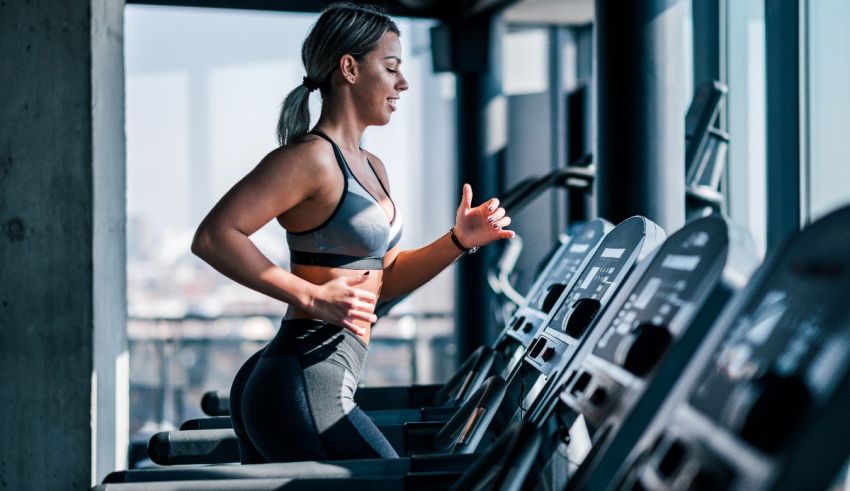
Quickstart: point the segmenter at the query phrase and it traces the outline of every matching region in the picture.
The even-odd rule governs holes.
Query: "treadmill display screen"
[[[576,243],[571,246],[569,250],[572,253],[582,253],[586,252],[589,248],[589,244],[583,243]]]
[[[630,268],[644,242],[646,229],[642,221],[629,219],[619,225],[607,236],[588,262],[587,266],[579,275],[576,282],[565,296],[547,325],[547,329],[552,329],[566,334],[565,326],[577,301],[581,299],[598,300],[603,306],[617,289],[618,285]]]
[[[623,248],[607,248],[602,252],[601,257],[606,258],[611,258],[616,259],[621,258],[626,249]]]
[[[581,285],[580,288],[585,289],[589,286],[596,276],[600,269],[600,268],[594,266],[590,271],[590,272],[584,280]]]
[[[662,267],[682,271],[692,271],[696,268],[700,261],[700,257],[695,255],[688,255],[670,254],[663,260]]]

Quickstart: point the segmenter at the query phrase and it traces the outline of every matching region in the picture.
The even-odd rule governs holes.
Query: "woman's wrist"
[[[299,289],[296,293],[294,299],[297,306],[300,310],[310,311],[314,305],[318,294],[318,286],[304,280],[304,287]]]
[[[464,254],[470,254],[475,253],[478,249],[478,247],[467,247],[458,236],[455,230],[455,227],[452,227],[449,232],[450,238],[453,243],[460,252]]]

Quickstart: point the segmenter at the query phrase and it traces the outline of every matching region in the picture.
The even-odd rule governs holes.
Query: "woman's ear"
[[[346,54],[341,57],[339,62],[340,70],[344,80],[350,83],[354,83],[356,80],[359,68],[357,60],[351,54]]]

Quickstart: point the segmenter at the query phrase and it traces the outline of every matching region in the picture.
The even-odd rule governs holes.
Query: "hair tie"
[[[311,92],[319,88],[319,83],[310,78],[306,76],[304,76],[302,81],[302,85],[303,85],[307,88],[308,92]]]

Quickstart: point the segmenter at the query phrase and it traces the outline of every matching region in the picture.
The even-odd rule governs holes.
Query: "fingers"
[[[495,212],[499,206],[500,201],[496,198],[491,198],[491,199],[481,205],[482,207],[486,207],[487,211],[491,213]]]
[[[361,274],[343,277],[344,282],[349,285],[353,286],[364,283],[369,277],[370,271],[367,271]]]
[[[366,334],[368,328],[357,323],[360,322],[364,322],[370,324],[377,322],[377,317],[373,312],[373,306],[362,302],[354,302],[344,318],[342,320],[341,324],[345,327],[353,332],[358,336],[362,336]]]
[[[500,219],[495,221],[492,225],[495,228],[504,228],[511,224],[511,218],[507,216],[505,216]]]
[[[471,186],[468,184],[464,184],[462,192],[462,200],[461,200],[463,208],[468,209],[472,207],[472,199],[473,195]]]
[[[377,295],[367,290],[355,289],[354,293],[356,298],[360,300],[369,304],[373,309],[378,299]]]
[[[374,312],[375,304],[367,302],[354,299],[348,303],[348,313],[357,312],[364,312],[370,315]]]
[[[361,311],[355,310],[351,310],[348,314],[344,319],[344,321],[362,321],[367,322],[371,324],[377,321],[377,316],[370,312]]]
[[[498,237],[501,239],[513,239],[517,234],[513,231],[508,230],[504,230],[505,227],[509,226],[512,221],[509,216],[505,216],[504,209],[501,208],[490,218],[499,217],[492,222],[492,226],[498,230]],[[499,213],[500,210],[503,213]]]
[[[344,328],[348,329],[354,333],[354,334],[359,336],[363,336],[367,334],[368,328],[358,325],[351,321],[345,320],[341,323]]]
[[[347,311],[340,324],[354,333],[359,336],[367,335],[367,328],[357,323],[365,323],[372,324],[377,322],[377,316],[373,313],[375,304],[358,300],[353,300],[348,305]]]
[[[500,207],[488,217],[488,222],[492,224],[503,218],[506,214],[506,210],[505,209]]]
[[[347,294],[357,300],[365,302],[374,306],[377,301],[377,295],[370,291],[361,289],[351,288]],[[369,277],[369,271],[362,274],[343,277],[340,277],[347,286],[355,286],[364,283]]]
[[[370,324],[377,322],[377,317],[374,313],[378,298],[377,294],[370,291],[356,287],[370,278],[370,270],[362,273],[346,276],[341,276],[330,281],[323,286],[322,292],[311,313],[316,317],[345,328],[359,336],[367,335]]]

